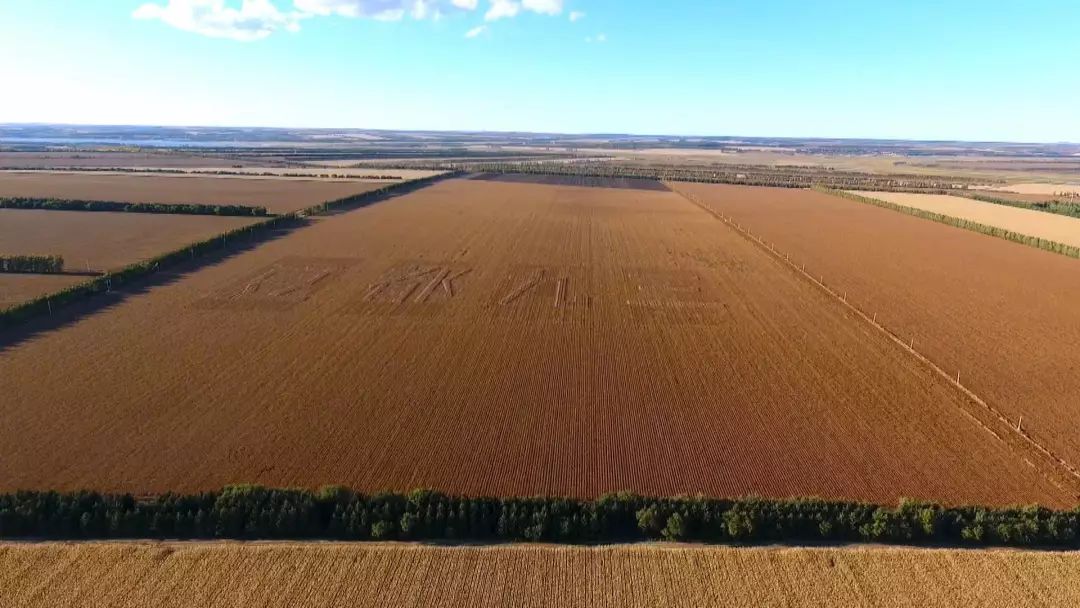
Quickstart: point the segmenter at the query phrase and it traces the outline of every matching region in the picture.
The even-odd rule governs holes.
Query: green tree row
[[[992,236],[1074,258],[1080,258],[1080,248],[1055,241],[1023,234],[1008,230],[938,213],[915,208],[847,192],[825,188],[816,188],[820,191],[840,197],[897,211],[902,213],[948,225]]]
[[[258,206],[228,205],[216,205],[189,203],[176,204],[156,203],[131,203],[110,201],[55,199],[19,197],[0,198],[0,209],[119,212],[162,214],[203,215],[252,217],[267,216],[267,208]]]
[[[971,178],[934,176],[911,174],[879,174],[832,169],[826,167],[803,165],[783,165],[771,166],[744,164],[707,165],[667,164],[656,163],[636,164],[590,159],[579,159],[572,162],[547,160],[535,160],[511,162],[489,160],[444,162],[422,161],[405,162],[383,167],[390,169],[452,170],[479,173],[524,174],[572,177],[621,178],[794,188],[809,188],[815,185],[823,185],[838,189],[887,190],[914,189],[921,191],[932,189],[942,190],[975,184]]]
[[[981,546],[1031,546],[1080,547],[1080,510],[1058,511],[1036,507],[1019,508],[951,507],[903,500],[896,508],[855,502],[831,502],[814,499],[776,500],[753,498],[730,500],[693,497],[658,499],[626,494],[608,495],[595,500],[544,498],[468,498],[423,491],[401,494],[364,495],[334,486],[316,491],[271,489],[255,486],[236,486],[195,495],[168,494],[152,497],[92,493],[22,492],[0,495],[0,538],[101,539],[119,538],[240,539],[435,540],[500,542],[597,543],[661,540],[721,543],[832,541],[857,543],[954,544]]]
[[[13,256],[0,256],[0,273],[27,273],[50,274],[62,273],[64,266],[64,258],[56,255],[47,256],[31,255],[15,255]]]

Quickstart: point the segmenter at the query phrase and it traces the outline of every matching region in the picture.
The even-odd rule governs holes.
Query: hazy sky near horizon
[[[0,61],[7,90],[0,105],[0,122],[259,126],[725,135],[851,137],[1080,142],[1080,1],[1032,0],[1023,3],[988,0],[668,0],[119,0],[78,2],[70,0],[0,0]]]

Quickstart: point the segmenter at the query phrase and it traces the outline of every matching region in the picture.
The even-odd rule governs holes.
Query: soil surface
[[[810,191],[714,185],[678,184],[679,189],[693,193],[711,207],[730,216],[770,242],[836,290],[847,293],[848,299],[898,335],[913,337],[917,349],[945,369],[959,371],[963,384],[1017,423],[1022,415],[1022,429],[1075,467],[1080,461],[1080,431],[1074,422],[1080,414],[1080,316],[1080,261],[1012,242],[853,201]]]
[[[63,328],[10,345],[0,355],[0,490],[24,488],[124,490],[136,493],[209,489],[242,481],[277,486],[347,485],[363,491],[427,488],[472,495],[555,495],[590,497],[623,489],[651,495],[814,496],[895,503],[901,496],[954,503],[1075,505],[1076,498],[971,417],[968,397],[830,296],[706,211],[672,192],[451,180],[387,202],[316,220],[313,225],[124,301]],[[853,203],[837,211],[882,211],[865,229],[889,232],[900,215]],[[844,221],[813,234],[838,245],[856,237]],[[994,361],[998,353],[984,347],[978,361]],[[977,316],[979,305],[968,302],[965,318]],[[841,252],[836,264],[853,266]]]

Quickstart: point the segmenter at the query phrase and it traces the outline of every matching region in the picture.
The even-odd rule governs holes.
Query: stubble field
[[[853,192],[858,195],[966,220],[1068,245],[1080,246],[1080,219],[1028,209],[1005,206],[956,196],[889,192]]]
[[[1076,553],[888,548],[708,548],[671,545],[603,548],[538,546],[442,547],[402,545],[141,543],[137,544],[41,544],[0,546],[0,588],[13,605],[25,607],[140,606],[263,607],[458,606],[585,606],[630,608],[685,607],[870,607],[923,606],[1004,608],[1077,606],[1080,602],[1080,558]]]
[[[166,167],[185,168],[248,165],[245,161],[169,152],[111,152],[89,151],[70,151],[66,152],[0,152],[0,167],[16,169],[21,168],[57,168],[80,167],[86,168],[131,167]]]
[[[361,490],[406,490],[423,487],[471,495],[557,495],[587,497],[624,489],[652,495],[811,495],[892,503],[902,496],[956,503],[1073,505],[1076,497],[971,418],[964,395],[774,258],[702,210],[670,192],[454,180],[378,205],[318,220],[315,225],[121,303],[106,312],[5,348],[0,363],[0,460],[6,464],[0,488],[100,489],[139,492],[190,491],[243,481],[283,487],[340,483]]]
[[[234,217],[132,213],[0,209],[0,254],[62,255],[68,270],[98,272],[117,269],[125,265],[146,259],[225,232],[262,221],[258,219]]]
[[[1027,434],[1075,467],[1080,460],[1080,436],[1072,422],[1079,413],[1076,397],[1080,392],[1080,308],[1080,262],[1063,256],[884,209],[815,192],[714,185],[679,184],[679,189],[693,194],[716,211],[725,213],[771,242],[830,285],[897,334],[914,339],[917,349],[944,368],[960,372],[963,384],[1018,424]]]
[[[286,213],[306,208],[316,204],[365,192],[385,186],[386,182],[261,179],[252,177],[179,176],[128,174],[62,173],[28,172],[24,173],[0,172],[0,197],[33,197],[112,201],[138,203],[198,203],[212,205],[231,204],[266,207],[270,213]]]

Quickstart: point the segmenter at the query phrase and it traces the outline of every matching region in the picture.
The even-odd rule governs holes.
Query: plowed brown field
[[[1059,255],[868,205],[810,191],[681,184],[677,188],[694,194],[711,207],[734,218],[775,245],[851,300],[897,334],[914,337],[916,348],[945,369],[960,371],[963,384],[1015,421],[1023,417],[1022,429],[1073,465],[1080,464],[1080,433],[1074,423],[1080,411],[1080,289],[1080,262]]]
[[[184,492],[246,481],[281,486],[341,483],[361,490],[431,488],[464,494],[593,496],[622,489],[655,495],[807,495],[892,502],[903,496],[948,502],[1076,504],[1074,499],[966,414],[966,397],[864,321],[708,213],[670,192],[526,185],[454,180],[378,205],[335,216],[55,331],[8,347],[0,361],[0,487]]]
[[[590,548],[577,547],[512,546],[447,548],[407,545],[279,544],[53,544],[0,546],[0,588],[11,606],[52,608],[96,606],[129,607],[384,607],[494,607],[587,606],[620,608],[797,607],[827,608],[921,606],[966,608],[1065,607],[1080,605],[1080,557],[1077,553],[889,548],[705,548],[670,545]]]
[[[259,219],[232,217],[132,213],[55,211],[0,209],[0,255],[63,255],[68,270],[99,272],[114,269],[206,239],[233,229],[263,221]]]
[[[285,213],[300,210],[325,201],[338,199],[383,187],[387,182],[261,179],[253,177],[182,176],[55,173],[20,173],[0,172],[0,197],[42,197],[129,202],[234,204],[266,207],[272,213]]]

